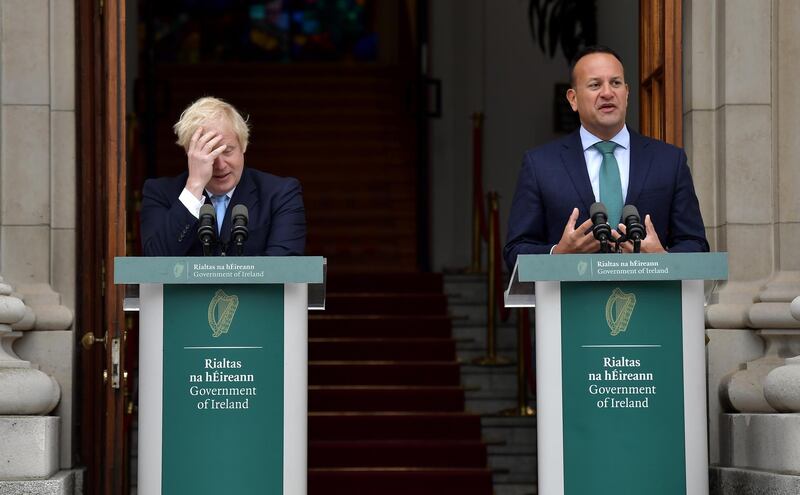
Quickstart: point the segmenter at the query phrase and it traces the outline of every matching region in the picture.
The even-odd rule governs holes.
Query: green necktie
[[[608,213],[608,222],[612,228],[615,228],[620,221],[623,204],[622,190],[619,169],[617,161],[614,155],[614,150],[618,145],[611,141],[600,141],[593,146],[602,153],[602,162],[600,172],[599,183],[600,201],[606,206]]]

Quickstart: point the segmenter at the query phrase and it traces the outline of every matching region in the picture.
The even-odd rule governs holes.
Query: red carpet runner
[[[487,466],[486,447],[481,438],[480,416],[464,412],[464,399],[441,276],[430,274],[342,275],[329,277],[327,309],[323,314],[312,314],[309,325],[309,495],[448,495],[492,495],[492,476]]]

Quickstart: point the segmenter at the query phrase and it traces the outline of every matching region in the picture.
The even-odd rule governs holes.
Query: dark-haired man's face
[[[582,125],[590,132],[601,139],[609,140],[621,130],[625,121],[629,89],[624,79],[624,69],[618,59],[611,54],[603,53],[592,53],[581,58],[574,67],[573,76],[573,87],[567,91],[567,98],[573,110],[578,112]]]

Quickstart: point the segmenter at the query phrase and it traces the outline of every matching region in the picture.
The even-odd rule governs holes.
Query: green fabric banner
[[[283,285],[164,285],[163,296],[164,310],[162,472],[162,494],[283,493],[283,422],[284,345]]]
[[[561,282],[563,430],[564,450],[564,494],[571,495],[602,494],[627,495],[675,495],[686,494],[681,289],[680,281],[658,282]]]

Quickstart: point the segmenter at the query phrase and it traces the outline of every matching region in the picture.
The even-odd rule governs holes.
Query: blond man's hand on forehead
[[[193,134],[187,149],[187,158],[189,174],[187,180],[186,187],[196,198],[200,199],[204,190],[212,177],[214,160],[227,149],[225,145],[217,146],[224,136],[212,130],[204,131],[203,127],[199,127]]]

